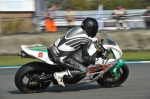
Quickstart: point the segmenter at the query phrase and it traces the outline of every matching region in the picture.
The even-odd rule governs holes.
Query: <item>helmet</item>
[[[82,29],[88,33],[86,34],[90,37],[95,37],[97,33],[98,29],[98,22],[93,18],[88,17],[82,22],[81,27]]]

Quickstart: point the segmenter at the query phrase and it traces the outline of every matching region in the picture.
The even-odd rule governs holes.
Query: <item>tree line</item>
[[[145,9],[146,7],[146,6],[150,5],[150,0],[44,0],[47,7],[50,4],[55,4],[57,5],[57,9],[64,10],[65,10],[66,7],[69,6],[73,8],[73,10],[96,10],[98,8],[99,4],[103,4],[104,8],[104,10],[111,10],[115,8],[117,4],[121,4],[124,8],[129,9]]]

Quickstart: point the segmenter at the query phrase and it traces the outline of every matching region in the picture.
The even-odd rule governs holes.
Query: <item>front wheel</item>
[[[46,89],[50,84],[50,82],[40,82],[42,83],[36,82],[36,78],[41,77],[39,76],[44,76],[48,74],[48,72],[45,68],[43,63],[39,62],[32,62],[27,64],[26,64],[20,68],[17,72],[15,76],[15,84],[18,89],[23,92],[26,93],[40,92]]]
[[[104,74],[102,78],[101,76],[101,78],[97,80],[98,84],[104,87],[116,87],[120,85],[128,78],[129,72],[128,66],[125,64],[124,65],[120,67],[117,71],[118,75],[118,77],[113,76],[111,72],[110,71]]]

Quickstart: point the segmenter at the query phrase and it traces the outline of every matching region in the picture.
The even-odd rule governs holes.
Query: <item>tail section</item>
[[[22,50],[28,54],[29,55],[40,60],[52,65],[56,65],[57,64],[52,61],[50,59],[48,55],[48,52],[47,47],[43,46],[39,44],[34,44],[36,45],[21,45]]]

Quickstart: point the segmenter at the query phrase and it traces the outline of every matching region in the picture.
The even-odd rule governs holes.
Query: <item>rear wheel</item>
[[[126,64],[124,64],[124,65],[120,67],[117,71],[118,75],[118,77],[113,76],[111,72],[110,71],[104,74],[103,77],[97,80],[98,84],[104,87],[116,87],[122,84],[127,78],[129,74],[129,70]]]
[[[23,92],[27,93],[40,92],[46,89],[50,84],[50,82],[38,82],[35,80],[42,76],[44,76],[48,74],[48,72],[44,66],[43,66],[44,64],[40,62],[32,62],[27,64],[26,64],[20,68],[17,72],[15,76],[15,84],[18,89]]]

